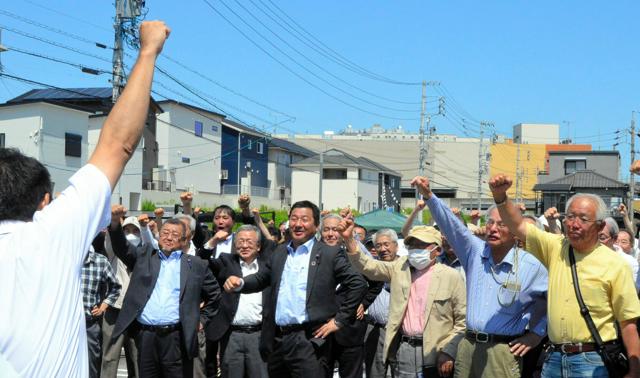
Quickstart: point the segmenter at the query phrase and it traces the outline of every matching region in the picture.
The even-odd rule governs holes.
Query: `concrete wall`
[[[586,169],[594,171],[607,177],[615,180],[619,180],[620,158],[618,154],[593,154],[586,152],[584,154],[576,153],[566,154],[553,154],[549,155],[549,175],[545,176],[541,176],[542,181],[545,183],[565,176],[564,162],[567,160],[586,160]]]
[[[360,169],[360,179],[358,182],[357,194],[358,192],[359,205],[357,209],[360,213],[365,213],[379,208],[379,176],[378,172],[364,169]]]
[[[305,166],[305,170],[297,169],[292,169],[292,180],[291,203],[294,203],[301,200],[309,200],[318,205],[318,188],[319,172],[318,168],[313,169]],[[323,185],[323,194],[329,193]],[[331,209],[325,205],[324,209]],[[323,202],[326,204],[326,199],[323,198]]]
[[[519,138],[520,143],[527,144],[556,144],[560,142],[559,125],[555,124],[531,124],[521,123],[513,126],[513,139],[516,140]]]
[[[157,139],[159,147],[158,160],[158,165],[170,174],[162,173],[167,180],[174,182],[176,190],[196,190],[201,193],[220,194],[221,133],[221,125],[218,119],[213,120],[203,116],[188,108],[172,103],[163,103],[162,107],[166,111],[158,116],[157,129]],[[203,130],[202,136],[195,136],[195,122],[202,122]]]
[[[0,108],[0,133],[5,133],[5,147],[14,147],[20,149],[24,154],[33,157],[46,164],[54,184],[54,192],[60,192],[68,186],[68,179],[87,161],[88,113],[45,103],[31,103],[4,107]],[[82,136],[81,157],[65,156],[65,132]]]

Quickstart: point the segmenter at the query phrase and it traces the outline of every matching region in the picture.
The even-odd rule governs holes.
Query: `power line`
[[[250,42],[260,50],[275,61],[285,69],[312,87],[333,99],[347,106],[362,112],[372,115],[387,119],[400,120],[417,120],[417,118],[408,118],[392,117],[367,110],[361,107],[350,103],[328,92],[314,83],[310,81],[297,72],[292,69],[264,48],[239,28],[230,20],[225,16],[207,0],[203,0],[212,10],[222,18],[231,26]]]

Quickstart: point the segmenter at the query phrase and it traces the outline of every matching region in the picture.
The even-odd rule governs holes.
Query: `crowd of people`
[[[70,180],[70,186],[52,200],[52,183],[45,166],[13,149],[0,149],[0,370],[1,377],[116,377],[123,347],[129,376],[144,377],[339,377],[640,377],[640,340],[636,326],[639,316],[637,234],[625,206],[619,208],[625,224],[621,230],[598,195],[577,193],[569,199],[565,209],[548,208],[540,219],[526,214],[526,209],[507,198],[512,179],[499,173],[488,182],[495,202],[483,215],[475,209],[466,218],[459,209],[450,208],[431,191],[428,177],[416,177],[410,182],[422,196],[399,234],[388,227],[370,231],[357,224],[349,207],[337,213],[322,212],[312,201],[292,203],[287,221],[277,225],[264,221],[248,195],[239,196],[239,213],[226,204],[213,209],[210,230],[190,193],[181,193],[182,211],[169,217],[160,207],[151,215],[128,216],[122,205],[111,205],[111,193],[140,138],[145,123],[155,62],[170,32],[162,22],[154,21],[140,25],[140,53],[124,92],[108,116],[93,156]],[[428,208],[434,224],[412,226],[416,215]],[[632,171],[640,174],[640,162],[633,162]]]

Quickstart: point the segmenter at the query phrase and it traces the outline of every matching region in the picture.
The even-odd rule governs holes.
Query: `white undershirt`
[[[232,325],[243,325],[241,326],[257,325],[262,322],[262,295],[261,291],[256,293],[246,294],[240,294],[240,297],[236,314],[232,322]],[[256,258],[252,263],[247,264],[241,259],[240,263],[243,277],[256,273],[259,269],[259,268]]]

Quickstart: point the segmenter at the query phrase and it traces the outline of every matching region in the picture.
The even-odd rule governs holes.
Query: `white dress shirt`
[[[12,221],[0,222],[0,352],[4,364],[8,364],[22,377],[88,377],[88,359],[85,320],[80,284],[81,268],[90,245],[96,234],[110,223],[111,213],[110,208],[111,188],[107,177],[94,165],[86,165],[70,178],[70,185],[60,195],[41,211],[35,212],[32,222]]]
[[[262,292],[256,292],[258,293],[244,294],[240,294],[240,297],[236,314],[232,322],[232,325],[241,326],[248,326],[257,325],[262,322]],[[242,272],[242,276],[244,277],[258,272],[259,268],[257,259],[253,259],[255,260],[249,264],[246,263],[242,260],[240,260],[240,264]]]
[[[221,253],[231,253],[234,233],[231,233],[225,240],[220,242],[215,246],[216,250],[216,254],[215,257],[217,258],[219,257]]]

